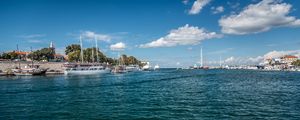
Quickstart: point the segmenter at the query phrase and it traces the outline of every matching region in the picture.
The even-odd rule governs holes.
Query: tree
[[[40,61],[41,60],[45,60],[49,61],[50,59],[54,59],[55,51],[52,50],[54,49],[48,48],[42,48],[42,49],[31,52],[28,56],[30,58],[34,60]]]
[[[81,49],[80,45],[76,44],[72,44],[72,45],[67,46],[65,52],[66,56],[67,55],[72,52],[80,51]]]
[[[94,47],[92,48],[88,48],[83,51],[84,55],[83,54],[84,58],[84,61],[89,62],[97,62],[97,53],[95,52],[99,52],[98,53],[99,62],[107,62],[107,57],[100,51],[95,49],[97,48]],[[93,56],[92,57],[92,52],[94,52]]]
[[[18,59],[18,54],[14,51],[12,52],[3,53],[1,56],[2,59],[12,59],[10,60]]]
[[[300,66],[300,60],[295,60],[297,61],[292,62],[292,65],[296,66]]]
[[[133,56],[126,57],[128,56],[126,55],[122,54],[124,55],[120,55],[122,56],[118,59],[118,63],[125,65],[139,65],[142,63],[140,61]]]
[[[73,51],[68,54],[68,60],[71,62],[79,62],[81,58],[80,57],[80,50],[76,50],[78,51]]]

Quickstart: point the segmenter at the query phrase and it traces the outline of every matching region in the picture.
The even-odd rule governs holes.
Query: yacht
[[[80,64],[76,63],[65,63],[64,66],[65,69],[64,74],[67,75],[88,75],[99,74],[110,73],[111,69],[107,66],[109,65],[100,64],[86,63],[87,64],[79,63]]]
[[[147,71],[151,70],[150,62],[142,62],[145,64],[142,68],[143,71]]]
[[[80,42],[81,52],[80,50],[81,63],[66,63],[62,66],[65,68],[64,73],[66,75],[86,75],[101,74],[110,73],[111,70],[108,64],[103,63],[99,63],[98,52],[96,52],[97,62],[98,63],[84,63],[83,58],[83,50],[81,36],[80,37]],[[97,44],[97,40],[95,36],[96,48],[97,51],[98,49]],[[92,52],[92,57],[93,55],[93,50]]]
[[[127,67],[126,65],[126,70],[129,72],[133,72],[140,71],[140,69],[139,65],[128,65]]]
[[[160,67],[157,63],[154,67],[154,70],[158,70]]]

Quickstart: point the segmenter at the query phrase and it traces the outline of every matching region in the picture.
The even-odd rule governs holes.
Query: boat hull
[[[67,75],[92,75],[103,74],[110,73],[110,69],[107,69],[103,70],[93,70],[95,71],[87,70],[76,70],[64,71],[64,74]]]
[[[45,75],[47,70],[40,70],[42,71],[32,72],[14,72],[14,75],[19,76],[30,76],[41,75]]]

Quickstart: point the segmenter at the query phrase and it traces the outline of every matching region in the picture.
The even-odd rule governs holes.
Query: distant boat
[[[160,69],[160,67],[157,63],[154,67],[154,70],[156,70]]]
[[[123,57],[120,57],[120,59],[122,59],[118,61],[118,65],[114,66],[114,67],[111,72],[114,73],[126,73],[129,71],[125,68],[127,67],[123,64],[122,65],[123,61]],[[118,55],[120,56],[120,54]]]
[[[140,71],[141,70],[139,66],[140,65],[128,65],[127,67],[126,65],[126,70],[129,72],[133,72]]]
[[[121,65],[118,65],[114,67],[114,70],[113,68],[111,72],[114,73],[125,73],[129,72],[127,71],[125,66]]]
[[[151,70],[150,62],[144,62],[145,64],[142,68],[143,71],[147,71]]]
[[[81,36],[80,37],[80,42],[81,52],[80,50],[81,63],[66,63],[63,65],[65,69],[64,74],[67,75],[86,75],[101,74],[110,73],[111,69],[109,68],[107,64],[101,63],[98,62],[98,53],[97,40],[95,36],[96,48],[97,52],[96,53],[97,59],[97,63],[84,63],[83,58],[83,50]],[[92,53],[93,55],[93,50]]]
[[[25,66],[25,68],[20,68],[12,69],[14,75],[19,76],[25,76],[40,75],[45,75],[45,74],[48,69],[39,68],[39,65],[29,65]]]

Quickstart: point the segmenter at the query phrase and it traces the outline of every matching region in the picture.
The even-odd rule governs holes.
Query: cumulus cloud
[[[228,34],[235,34],[239,35],[255,33],[264,32],[269,30],[275,27],[300,27],[300,20],[294,17],[295,16],[291,16],[287,15],[291,12],[292,5],[285,3],[283,3],[278,0],[263,0],[256,4],[251,4],[245,8],[238,14],[234,14],[229,16],[223,17],[219,20],[219,24],[222,28],[222,32]]]
[[[110,49],[114,51],[123,51],[126,47],[126,45],[122,42],[118,42],[120,43],[115,43],[117,44],[110,45]]]
[[[210,9],[214,10],[211,12],[214,14],[216,14],[224,12],[224,7],[223,6],[219,6],[217,7],[213,7]]]
[[[272,51],[265,54],[264,57],[265,59],[274,58],[278,58],[282,57],[286,55],[292,55],[300,57],[300,50],[291,50],[287,51]]]
[[[139,46],[142,48],[166,47],[170,47],[180,45],[195,45],[200,43],[201,41],[214,38],[219,38],[223,36],[213,32],[207,32],[205,29],[192,26],[189,26],[188,24],[186,25],[177,29],[171,30],[169,34],[156,40],[149,43],[143,44]]]
[[[82,35],[83,39],[87,39],[94,40],[96,36],[97,40],[107,41],[107,42],[111,40],[111,36],[109,35],[102,34],[98,34],[94,32],[90,31],[84,31],[81,33],[81,37]]]
[[[196,14],[200,13],[203,7],[207,5],[211,0],[196,0],[193,4],[192,8],[189,10],[189,14],[193,15]]]

